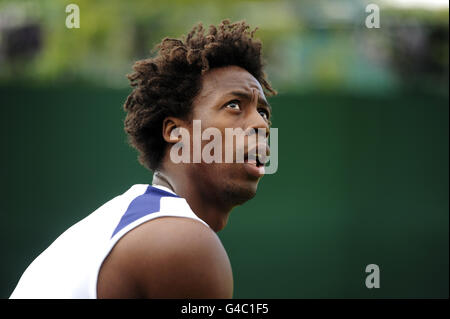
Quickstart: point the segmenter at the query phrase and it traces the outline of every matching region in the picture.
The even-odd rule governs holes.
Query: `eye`
[[[268,121],[269,119],[269,113],[266,109],[262,108],[261,108],[259,109],[258,110],[259,114],[266,120]]]
[[[225,105],[228,108],[236,110],[241,110],[240,103],[239,105],[240,101],[236,100],[234,100],[229,102]]]

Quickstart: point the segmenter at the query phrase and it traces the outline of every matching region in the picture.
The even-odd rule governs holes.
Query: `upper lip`
[[[264,143],[264,144],[260,143],[249,149],[248,150],[244,155],[244,160],[253,159],[253,155],[255,160],[261,164],[265,164],[267,156],[271,155],[270,154],[270,148],[268,144]]]

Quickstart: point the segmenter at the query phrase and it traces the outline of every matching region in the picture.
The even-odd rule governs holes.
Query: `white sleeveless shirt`
[[[25,298],[30,299],[53,298],[97,298],[97,279],[101,265],[119,239],[132,229],[147,221],[160,217],[167,216],[185,217],[195,219],[210,227],[192,211],[185,199],[178,196],[166,187],[155,185],[138,184],[133,186],[123,194],[109,201],[88,216],[71,227],[61,235],[43,252],[32,262],[23,274],[10,298]]]

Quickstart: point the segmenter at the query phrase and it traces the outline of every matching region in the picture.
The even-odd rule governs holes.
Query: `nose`
[[[249,109],[248,120],[248,129],[257,132],[259,128],[260,129],[264,129],[265,131],[265,137],[268,138],[270,133],[270,127],[268,121],[261,116],[258,109],[258,99],[257,97],[259,93],[255,90],[253,93],[253,97],[251,105]]]
[[[253,110],[252,110],[248,128],[256,133],[257,133],[259,128],[265,131],[265,138],[268,138],[270,133],[270,127],[268,123],[261,115],[258,111],[257,109]]]

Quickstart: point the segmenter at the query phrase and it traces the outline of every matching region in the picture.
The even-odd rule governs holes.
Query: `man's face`
[[[263,166],[252,158],[248,159],[247,155],[252,153],[252,150],[259,146],[259,153],[264,152],[266,154],[266,141],[259,139],[246,137],[241,139],[235,138],[234,147],[226,146],[226,129],[242,129],[245,133],[252,129],[265,129],[268,135],[269,129],[270,108],[267,102],[260,84],[251,74],[244,69],[236,66],[228,66],[210,70],[202,76],[202,88],[193,103],[192,119],[201,121],[201,132],[210,127],[217,128],[221,133],[222,143],[222,163],[208,163],[203,162],[190,164],[190,173],[195,183],[202,183],[201,187],[209,190],[212,196],[219,196],[221,200],[225,200],[232,204],[238,205],[252,198],[256,193],[258,183],[263,174]],[[232,151],[234,163],[225,163],[225,153]],[[236,153],[239,149],[243,153],[245,162],[237,163]],[[211,141],[211,140],[202,141],[202,148]],[[191,127],[191,136],[193,136]]]

